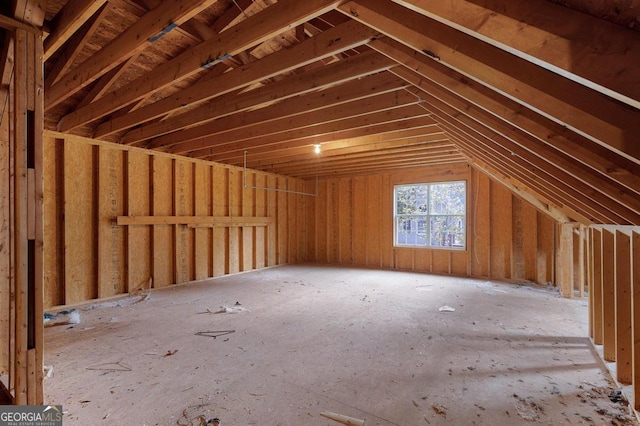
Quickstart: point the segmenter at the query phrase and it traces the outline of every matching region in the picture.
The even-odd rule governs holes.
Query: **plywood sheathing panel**
[[[225,216],[229,215],[229,208],[228,175],[229,169],[218,165],[213,165],[213,214],[216,216]],[[229,248],[228,241],[229,233],[229,228],[213,228],[213,276],[220,276],[229,273],[228,264]]]
[[[173,215],[184,216],[190,216],[194,215],[193,189],[194,181],[194,163],[186,160],[180,160],[178,159],[174,161],[174,202]],[[175,239],[175,261],[176,269],[174,282],[179,283],[185,283],[194,280],[194,229],[183,225],[174,225]]]
[[[47,221],[46,246],[56,254],[46,260],[56,274],[49,277],[47,290],[47,307],[57,306],[124,294],[151,287],[155,288],[285,263],[291,259],[302,260],[303,255],[291,254],[292,249],[302,252],[306,245],[306,236],[302,229],[306,212],[302,195],[282,191],[303,191],[304,183],[299,180],[248,170],[246,188],[242,168],[184,158],[58,133],[47,133],[46,152],[48,166],[46,172],[51,179],[54,194],[46,201]],[[152,216],[271,217],[273,221],[238,226],[229,221],[223,226],[188,226],[183,223],[160,224],[132,220],[126,225],[118,225],[116,218],[125,215],[133,218]]]
[[[125,191],[126,187],[125,172],[126,153],[118,149],[96,148],[96,164],[97,194],[92,195],[97,198],[97,228],[98,232],[97,239],[97,257],[98,269],[97,273],[98,285],[98,298],[104,298],[127,292],[126,269],[127,260],[126,229],[117,225],[112,218],[125,214]]]
[[[240,216],[242,207],[242,172],[236,169],[229,169],[228,189],[229,199],[229,216]],[[235,227],[228,230],[228,248],[229,252],[228,261],[228,269],[229,273],[236,273],[241,271],[241,262],[242,250],[241,243],[240,228]]]
[[[65,248],[64,252],[65,280],[65,304],[71,304],[93,299],[98,297],[96,238],[98,234],[96,220],[95,192],[94,156],[98,148],[92,145],[74,141],[64,141],[64,218]]]
[[[174,278],[175,264],[174,256],[175,248],[173,241],[173,225],[153,225],[153,266],[152,270],[153,288],[159,288],[164,287],[175,282]],[[152,167],[152,191],[153,195],[152,212],[153,216],[165,215],[169,216],[173,214],[173,201],[174,195],[173,172],[173,165],[174,159],[169,157],[157,156],[151,157]]]
[[[126,228],[128,245],[127,254],[127,292],[133,292],[148,288],[152,279],[152,227],[146,226],[135,226]],[[151,215],[152,196],[151,187],[152,172],[150,156],[138,151],[129,151],[127,155],[127,215],[134,216],[146,216]]]
[[[470,214],[468,220],[471,232],[467,235],[467,243],[471,253],[471,276],[488,277],[490,274],[490,234],[491,230],[490,221],[490,198],[491,182],[485,175],[480,173],[477,169],[473,168],[471,175],[471,189],[469,192],[468,203],[470,203],[467,210]]]
[[[308,232],[315,236],[315,242],[307,246],[306,255],[309,260],[320,262],[449,274],[499,278],[521,281],[526,280],[546,285],[554,281],[554,221],[527,201],[519,199],[499,183],[467,165],[455,165],[399,171],[394,173],[382,173],[318,180],[318,193],[313,205],[312,223],[307,223]],[[393,197],[394,185],[401,184],[451,181],[464,180],[468,182],[468,223],[467,246],[465,250],[441,250],[393,246]]]

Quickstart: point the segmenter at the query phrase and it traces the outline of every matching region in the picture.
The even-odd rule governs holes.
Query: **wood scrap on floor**
[[[324,411],[319,414],[322,416],[330,419],[342,424],[352,426],[365,426],[365,421],[360,419],[340,414],[327,411]]]

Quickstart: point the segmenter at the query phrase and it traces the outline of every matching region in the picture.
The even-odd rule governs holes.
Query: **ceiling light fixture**
[[[320,154],[321,150],[321,145],[319,144],[315,144],[314,147],[314,151],[316,154]]]

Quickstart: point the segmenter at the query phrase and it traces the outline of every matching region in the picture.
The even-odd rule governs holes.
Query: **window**
[[[442,183],[399,185],[394,187],[394,231],[395,246],[426,247],[436,247],[465,249],[466,217],[466,182],[446,182]]]

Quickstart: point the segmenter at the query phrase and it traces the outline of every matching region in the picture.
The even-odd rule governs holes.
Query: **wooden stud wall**
[[[21,405],[35,405],[43,403],[43,307],[42,303],[43,283],[43,180],[42,167],[43,159],[42,134],[43,112],[42,36],[33,30],[19,28],[12,32],[6,32],[6,37],[11,37],[13,63],[12,76],[8,86],[0,89],[0,103],[2,110],[0,117],[0,170],[2,174],[0,192],[0,392],[13,403]]]
[[[634,410],[640,410],[640,227],[626,226],[599,226],[590,226],[585,234],[588,250],[588,287],[593,289],[589,294],[590,318],[590,335],[595,345],[599,348],[605,361],[615,363],[615,379],[623,385],[632,385]]]
[[[521,281],[526,280],[542,284],[555,283],[555,221],[526,202],[515,196],[503,186],[475,169],[464,165],[454,165],[333,179],[324,179],[317,182],[318,196],[310,199],[309,209],[302,217],[307,217],[306,232],[314,236],[306,248],[306,260],[328,263],[468,276],[487,277]],[[468,183],[468,229],[466,250],[454,250],[407,248],[393,247],[393,187],[398,184],[448,181],[465,179]],[[307,188],[315,187],[315,182],[308,181]]]
[[[45,135],[46,192],[45,217],[46,283],[43,302],[47,308],[75,304],[135,292],[142,289],[155,288],[297,261],[296,251],[303,247],[305,235],[299,228],[305,223],[304,195],[245,187],[243,169],[112,144],[48,131]],[[276,188],[302,191],[304,183],[298,180],[248,170],[246,186]]]

